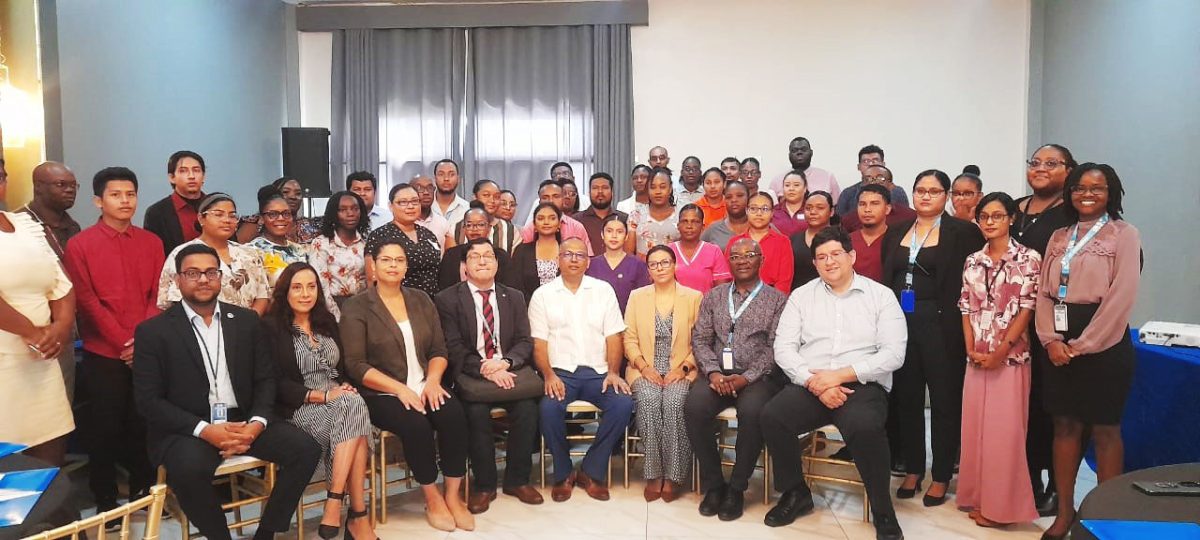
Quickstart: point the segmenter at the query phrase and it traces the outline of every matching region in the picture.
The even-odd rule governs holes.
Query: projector
[[[1156,345],[1194,347],[1200,347],[1200,325],[1168,322],[1152,321],[1144,324],[1139,331],[1139,339],[1142,343]]]

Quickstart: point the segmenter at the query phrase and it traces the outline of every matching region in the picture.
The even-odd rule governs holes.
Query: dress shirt
[[[548,342],[549,361],[553,368],[574,372],[580,367],[589,367],[602,375],[608,372],[606,338],[626,330],[615,293],[610,285],[600,280],[584,275],[577,291],[573,293],[566,287],[561,276],[538,288],[532,296],[529,308],[530,330],[531,337]]]
[[[575,214],[571,217],[583,225],[587,233],[593,253],[599,254],[603,254],[605,250],[602,234],[604,222],[608,215],[617,215],[620,220],[624,223],[628,223],[629,214],[610,208],[608,214],[604,217],[600,217],[593,206],[589,208]]]
[[[469,208],[469,202],[456,194],[453,200],[446,210],[442,210],[440,203],[436,199],[436,195],[432,208],[432,213],[444,218],[449,224],[457,223],[462,220],[466,212]],[[443,237],[445,233],[443,230]]]
[[[437,237],[440,250],[444,253],[446,248],[445,244],[447,236],[449,236],[451,229],[451,223],[448,219],[433,212],[432,211],[428,217],[417,221],[416,223],[430,230]]]
[[[775,338],[779,315],[788,297],[778,290],[764,284],[758,295],[740,316],[734,330],[733,341],[731,345],[734,355],[734,368],[744,370],[742,374],[750,384],[772,371],[775,364],[772,344]],[[702,299],[698,318],[692,334],[694,356],[700,369],[705,377],[712,372],[721,370],[721,353],[726,344],[732,321],[728,308],[728,292],[733,283],[725,283],[715,287]],[[749,296],[754,287],[743,293],[734,288],[734,305],[737,310]]]
[[[834,370],[849,366],[854,370],[858,381],[864,384],[875,382],[890,390],[892,383],[892,373],[904,363],[907,339],[906,319],[891,288],[855,274],[848,290],[837,296],[823,279],[813,280],[797,289],[790,296],[780,318],[774,341],[775,361],[794,384],[805,385],[813,369]]]
[[[482,296],[480,294],[481,289],[477,287],[471,281],[467,282],[475,308],[475,312],[477,336],[476,349],[483,362],[489,359],[486,350],[484,336],[484,320]],[[492,309],[493,317],[493,324],[492,333],[495,349],[495,358],[503,358],[500,339],[500,312],[497,299],[497,293],[494,281],[490,288],[489,303]]]
[[[688,191],[685,187],[681,186],[674,191],[675,199],[675,205],[680,208],[687,204],[691,204],[697,202],[699,199],[704,198],[703,184],[699,185],[696,191]]]
[[[394,216],[390,211],[385,208],[374,206],[370,209],[368,215],[371,231],[386,224],[394,220]]]
[[[197,210],[199,203],[206,195],[202,193],[195,199],[190,200],[184,198],[173,190],[170,196],[174,209],[182,230],[182,238],[185,243],[196,239],[200,236],[200,232],[197,226],[198,222],[198,214]]]
[[[206,326],[202,316],[196,313],[186,301],[180,302],[193,329],[197,345],[201,350],[201,357],[209,386],[208,401],[211,405],[218,402],[226,404],[227,410],[237,408],[238,404],[230,377],[225,351],[226,344],[222,336],[220,302],[215,303],[211,323]],[[193,436],[199,437],[204,428],[210,424],[202,419],[193,430]],[[264,426],[268,425],[266,419],[256,415],[249,421],[258,421]],[[210,362],[215,364],[217,373],[213,373]]]
[[[563,213],[561,220],[560,230],[562,241],[571,238],[582,239],[587,248],[587,253],[590,258],[595,254],[586,229],[582,223]],[[536,231],[534,226],[531,222],[520,230],[523,243],[533,243],[536,239]]]
[[[838,200],[841,190],[833,173],[829,171],[816,167],[811,166],[804,171],[807,182],[806,183],[808,192],[825,191],[829,193],[835,202]],[[790,169],[774,178],[769,187],[776,192],[783,192],[783,178],[792,171]]]

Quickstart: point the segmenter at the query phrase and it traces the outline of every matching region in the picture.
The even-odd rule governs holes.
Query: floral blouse
[[[635,250],[637,254],[645,255],[651,247],[659,245],[667,245],[679,239],[678,226],[678,211],[674,208],[671,215],[661,221],[656,220],[651,216],[649,207],[639,205],[629,216],[629,224],[631,229],[636,228]]]
[[[961,313],[968,316],[974,334],[976,351],[991,352],[1001,344],[1010,325],[1014,321],[1021,309],[1033,309],[1036,303],[1041,267],[1041,257],[1037,252],[1010,239],[1008,249],[999,263],[994,263],[985,248],[969,256],[964,265],[962,290],[959,305]],[[1030,359],[1028,333],[1022,333],[1010,350],[1006,361],[1007,365],[1021,365]]]
[[[319,235],[311,243],[310,263],[317,272],[325,289],[326,304],[336,317],[339,312],[334,298],[352,296],[367,289],[367,281],[365,268],[366,240],[362,235],[358,235],[353,242],[347,246],[336,233],[332,239]]]
[[[229,264],[224,261],[220,262],[221,278],[221,292],[217,298],[221,301],[249,309],[256,299],[268,299],[270,295],[270,287],[268,277],[263,265],[263,257],[261,251],[253,247],[228,241],[228,249],[231,260]],[[167,310],[173,303],[181,300],[181,294],[175,281],[175,260],[178,252],[186,246],[194,244],[203,244],[200,238],[179,245],[167,256],[160,277],[157,305],[161,310]]]
[[[279,245],[272,242],[263,236],[258,236],[246,245],[256,248],[262,253],[263,265],[268,277],[269,286],[273,289],[280,273],[289,265],[296,262],[309,262],[309,249],[305,246],[289,240],[286,245]]]

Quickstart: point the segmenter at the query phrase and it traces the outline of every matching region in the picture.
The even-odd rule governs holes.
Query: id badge
[[[984,329],[989,328],[992,324],[994,315],[993,311],[989,309],[985,309],[980,311],[979,316],[979,328]]]
[[[1064,332],[1068,331],[1067,305],[1060,303],[1053,306],[1054,328],[1056,332]]]
[[[724,373],[731,373],[734,369],[734,357],[732,349],[729,347],[724,347],[721,352],[721,368]]]
[[[228,422],[228,416],[227,405],[224,403],[213,403],[210,408],[210,424],[218,424]]]
[[[915,313],[915,291],[911,289],[905,289],[901,291],[900,298],[900,302],[902,309],[905,313]]]

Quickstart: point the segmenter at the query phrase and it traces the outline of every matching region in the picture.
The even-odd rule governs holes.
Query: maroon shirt
[[[888,216],[886,222],[888,226],[892,226],[902,222],[916,218],[916,212],[906,205],[897,203],[893,203],[891,212]],[[862,225],[858,217],[857,212],[853,212],[843,217],[841,221],[841,226],[848,232],[853,232],[861,229]]]
[[[854,232],[850,235],[856,256],[854,267],[855,272],[877,282],[883,283],[882,255],[881,250],[883,243],[883,236],[876,238],[873,244],[867,245],[861,229]]]
[[[131,224],[125,232],[119,232],[100,221],[72,238],[67,246],[64,264],[73,284],[76,297],[78,326],[84,349],[99,356],[119,358],[126,342],[133,338],[135,328],[139,323],[160,313],[156,306],[159,278],[165,259],[161,240],[155,235]]]
[[[195,201],[189,201],[173,191],[171,195],[172,203],[181,226],[184,244],[199,237],[200,233],[198,229],[198,214],[196,209],[199,199]],[[203,193],[200,198],[203,198]]]

